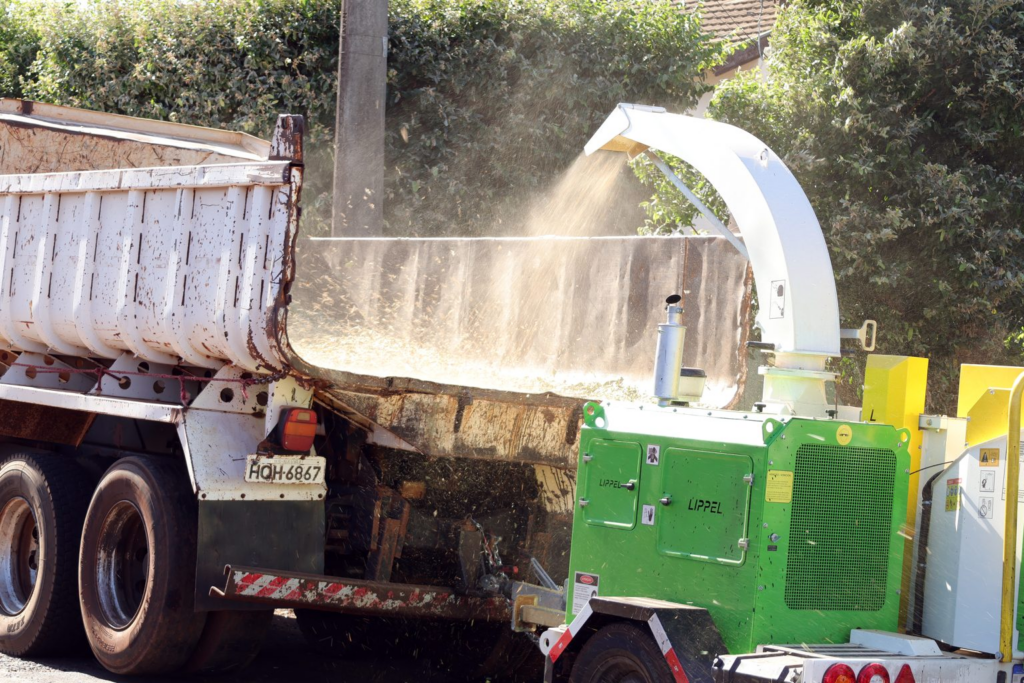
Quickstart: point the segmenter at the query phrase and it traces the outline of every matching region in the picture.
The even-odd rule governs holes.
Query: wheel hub
[[[0,511],[0,612],[9,615],[15,615],[24,610],[32,595],[37,577],[39,561],[39,532],[31,506],[25,498],[16,497],[6,503]]]
[[[111,508],[103,522],[98,547],[96,572],[98,597],[102,614],[108,625],[116,629],[123,629],[131,623],[138,612],[146,593],[150,568],[149,541],[141,514],[134,504],[123,500]]]

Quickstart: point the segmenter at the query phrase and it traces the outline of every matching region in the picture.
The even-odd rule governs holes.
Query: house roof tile
[[[701,11],[703,28],[718,38],[738,43],[753,39],[770,31],[776,19],[777,7],[777,0],[704,0],[700,2],[688,2],[684,0],[682,4],[687,10],[694,9]]]

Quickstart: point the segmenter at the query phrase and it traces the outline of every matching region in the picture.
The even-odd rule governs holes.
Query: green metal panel
[[[656,525],[658,550],[666,555],[694,560],[739,564],[745,560],[753,461],[750,456],[668,448],[663,455],[665,504],[660,511],[661,521]]]
[[[640,470],[641,450],[638,442],[620,442],[601,439],[591,441],[579,467],[579,504],[585,524],[632,530],[636,523]]]
[[[905,430],[898,431],[886,425],[836,423],[831,421],[795,420],[788,424],[781,437],[772,440],[768,455],[772,472],[792,473],[792,499],[764,500],[765,529],[761,539],[762,552],[758,576],[757,611],[752,637],[754,642],[802,642],[814,637],[819,642],[846,642],[851,628],[897,630],[904,542],[900,532],[906,518],[909,457]]]
[[[631,457],[640,455],[636,495],[620,512],[634,524],[631,528],[583,522],[598,519],[590,509],[577,505],[570,562],[570,577],[581,571],[599,578],[599,595],[656,598],[708,608],[730,652],[750,652],[763,643],[845,641],[854,627],[896,630],[903,545],[899,532],[905,519],[908,458],[902,433],[886,425],[803,419],[773,420],[763,430],[763,444],[721,442],[734,427],[708,429],[708,421],[729,419],[690,410],[654,418],[645,410],[637,431],[651,430],[658,435],[606,430],[588,422],[581,431],[581,455],[612,442],[632,444]],[[580,497],[591,495],[591,475],[580,458]],[[699,511],[687,509],[701,491],[703,500],[720,502]],[[610,408],[607,422],[620,427],[630,423]],[[745,558],[737,540],[750,536]],[[673,499],[667,507],[658,502],[668,494]],[[765,426],[770,422],[759,415],[750,415]],[[752,486],[741,478],[752,472]],[[625,478],[633,469],[608,478]],[[567,618],[573,618],[570,593]],[[599,517],[618,520],[610,511]],[[650,458],[651,446],[660,457]],[[704,440],[682,436],[705,435]]]
[[[575,509],[569,577],[577,577],[577,572],[598,578],[599,595],[661,598],[667,600],[706,607],[716,621],[730,624],[721,634],[732,650],[741,642],[748,642],[755,606],[756,550],[748,551],[743,564],[696,560],[692,557],[672,556],[659,551],[659,534],[665,538],[661,525],[679,528],[665,512],[681,501],[682,493],[675,493],[673,504],[666,508],[658,502],[667,493],[677,491],[667,480],[675,458],[696,452],[706,456],[723,455],[746,460],[755,471],[765,452],[764,444],[754,446],[613,431],[588,425],[581,432],[578,496],[584,498],[584,473],[589,464],[581,455],[591,453],[596,442],[613,441],[638,443],[644,456],[653,445],[659,450],[658,465],[651,464],[651,457],[642,457],[636,501],[639,511],[646,506],[654,509],[654,520],[648,520],[641,514],[633,529],[626,531],[585,523],[589,505]],[[751,530],[760,525],[760,509],[750,509],[747,522]],[[574,588],[571,584],[566,618],[572,620]],[[686,420],[679,419],[680,433],[686,432]],[[592,585],[581,584],[580,589],[585,595]]]

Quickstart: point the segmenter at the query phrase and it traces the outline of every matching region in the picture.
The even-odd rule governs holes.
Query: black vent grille
[[[842,447],[819,444],[804,444],[796,453],[785,594],[785,605],[795,610],[840,611],[878,611],[885,605],[896,458],[892,450]]]

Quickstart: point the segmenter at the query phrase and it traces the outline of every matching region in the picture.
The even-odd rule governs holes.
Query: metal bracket
[[[745,259],[749,261],[749,255],[746,247],[732,231],[692,192],[672,170],[664,160],[649,148],[645,153],[658,169],[711,224],[717,232],[729,242]]]
[[[854,339],[859,341],[862,350],[872,353],[875,349],[877,334],[877,322],[874,320],[866,320],[859,329],[840,329],[840,339]]]

